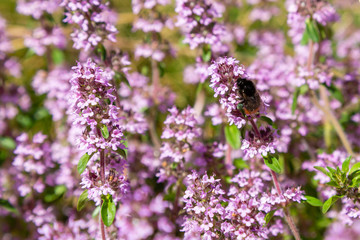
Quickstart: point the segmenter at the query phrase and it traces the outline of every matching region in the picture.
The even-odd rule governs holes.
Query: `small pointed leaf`
[[[325,202],[323,205],[322,211],[324,215],[337,200],[342,198],[344,196],[342,196],[335,195],[331,197],[326,201]]]
[[[109,137],[109,132],[107,127],[104,123],[104,125],[102,125],[101,130],[102,136],[106,139],[110,138]]]
[[[269,168],[277,173],[281,173],[282,171],[282,169],[279,161],[276,156],[269,154],[266,156],[262,155],[265,163]]]
[[[360,162],[358,162],[354,164],[351,168],[349,172],[349,174],[351,174],[355,171],[359,169],[360,169]]]
[[[86,188],[86,190],[82,192],[82,193],[79,197],[77,205],[77,211],[81,211],[85,206],[86,202],[89,201],[88,196],[88,191]]]
[[[274,214],[277,210],[276,208],[275,210],[273,210],[267,213],[265,217],[265,225],[264,223],[265,226],[268,225],[268,224],[272,218]]]
[[[102,205],[101,210],[101,216],[105,226],[110,227],[113,222],[115,217],[116,211],[116,207],[111,197],[109,198],[105,198]]]
[[[293,99],[292,103],[291,108],[292,115],[294,115],[297,105],[297,101],[299,96],[300,90],[300,88],[298,87],[293,94]]]
[[[5,209],[10,212],[14,213],[18,213],[18,211],[9,201],[4,199],[0,199],[0,207],[4,208]]]
[[[226,125],[224,131],[225,129],[225,136],[227,143],[231,144],[230,145],[233,149],[237,149],[240,148],[241,145],[240,138],[241,137],[240,132],[236,125]]]
[[[82,174],[86,168],[87,164],[90,159],[90,155],[87,153],[86,153],[80,158],[77,168],[79,174]]]
[[[346,158],[342,165],[342,172],[347,173],[349,171],[349,167],[352,156],[348,156],[350,157]]]
[[[323,205],[322,201],[314,197],[310,196],[305,196],[306,198],[306,202],[311,205],[317,207],[321,207]]]
[[[331,176],[329,172],[324,168],[319,166],[314,166],[314,168],[320,171],[326,175],[330,177]]]

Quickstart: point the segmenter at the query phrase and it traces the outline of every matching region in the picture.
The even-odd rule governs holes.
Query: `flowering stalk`
[[[212,74],[211,85],[215,92],[215,96],[220,95],[220,102],[226,110],[228,118],[232,118],[234,122],[233,123],[239,127],[242,127],[246,122],[250,122],[253,132],[248,132],[248,139],[244,139],[242,149],[246,150],[252,158],[253,157],[260,153],[264,158],[270,153],[276,153],[273,147],[274,139],[274,133],[269,127],[259,130],[254,120],[254,114],[245,114],[243,109],[239,106],[240,99],[244,96],[239,96],[238,92],[244,91],[240,87],[242,86],[234,83],[239,78],[248,78],[244,68],[238,66],[238,61],[232,58],[221,58],[209,68]],[[285,218],[296,240],[300,239],[299,234],[288,211],[286,209],[285,205],[283,204]],[[283,194],[275,173],[272,168],[268,164],[276,190],[279,197],[283,197]],[[246,101],[252,101],[248,99],[243,99]]]
[[[90,59],[84,64],[78,63],[77,67],[73,67],[74,73],[71,81],[73,98],[71,99],[72,109],[75,119],[74,123],[83,127],[83,134],[78,140],[79,147],[86,152],[80,160],[78,166],[78,170],[82,177],[81,185],[86,189],[79,200],[78,209],[82,209],[85,203],[84,199],[93,200],[97,206],[101,204],[101,235],[105,240],[105,230],[103,224],[110,226],[114,220],[116,209],[116,205],[128,190],[128,184],[123,173],[125,161],[123,152],[125,148],[124,144],[123,131],[120,125],[120,110],[115,104],[116,96],[113,95],[114,89],[110,83],[112,75],[104,71],[100,68]],[[100,155],[100,164],[97,163],[93,157]],[[87,163],[91,160],[91,165]]]
[[[324,118],[329,120],[333,125],[335,130],[339,137],[343,145],[348,153],[353,156],[355,155],[347,136],[334,114],[331,110],[329,105],[325,103],[327,103],[328,102],[327,97],[327,92],[325,87],[321,85],[320,87],[320,91],[322,99],[326,106],[322,106],[319,102],[314,92],[312,90],[311,93],[311,98],[315,106],[321,110],[325,115]],[[308,64],[307,66],[309,70],[313,64],[314,58],[314,54],[313,47],[314,43],[310,39],[309,44],[309,51]]]
[[[301,239],[293,220],[286,206],[284,204],[283,206],[284,210],[284,214],[286,221],[287,222],[292,233],[296,240],[300,240]],[[278,180],[275,172],[271,169],[270,170],[273,182],[280,198],[283,194]],[[250,122],[255,132],[258,136],[261,140],[262,138],[258,129],[253,119],[251,119]]]

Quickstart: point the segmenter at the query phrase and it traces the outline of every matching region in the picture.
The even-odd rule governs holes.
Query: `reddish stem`
[[[301,240],[300,236],[295,225],[293,220],[289,212],[287,207],[283,203],[284,212],[284,216],[287,223],[292,233],[296,240]],[[280,197],[283,196],[282,192],[276,173],[272,170],[270,170],[274,184],[278,194]],[[262,139],[259,131],[253,119],[251,117],[250,122],[251,124],[255,132],[255,133],[259,138],[262,142]]]
[[[105,184],[105,169],[106,165],[105,160],[105,154],[104,150],[101,150],[100,153],[100,176],[102,184]],[[102,240],[106,240],[105,233],[105,227],[100,213],[100,224],[101,230]]]

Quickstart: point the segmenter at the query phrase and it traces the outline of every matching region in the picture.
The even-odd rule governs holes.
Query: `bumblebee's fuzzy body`
[[[237,81],[237,85],[239,93],[242,98],[240,103],[244,106],[243,107],[245,114],[249,115],[254,114],[258,112],[261,106],[262,102],[261,98],[257,90],[256,89],[255,84],[250,80],[243,78],[239,78]]]

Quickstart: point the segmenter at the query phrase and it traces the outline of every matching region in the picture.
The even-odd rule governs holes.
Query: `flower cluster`
[[[200,83],[204,83],[205,81],[208,77],[208,64],[202,62],[199,56],[196,60],[196,64],[194,65],[187,66],[184,71],[184,82],[187,83],[193,84]]]
[[[60,49],[64,49],[66,46],[66,39],[61,28],[58,27],[50,28],[39,27],[39,28],[34,29],[33,33],[32,31],[32,36],[25,38],[24,44],[29,48],[30,48],[38,55],[44,55],[46,52],[46,47],[52,45]]]
[[[158,62],[163,61],[166,55],[175,56],[175,51],[168,41],[167,41],[161,37],[161,33],[164,28],[173,29],[173,22],[171,18],[165,13],[160,10],[166,7],[172,2],[168,0],[149,1],[143,0],[136,0],[132,2],[132,7],[133,13],[138,16],[135,20],[133,27],[133,31],[141,31],[147,34],[148,36],[142,44],[138,44],[135,49],[135,56],[138,60],[140,57],[149,58]],[[151,41],[148,39],[151,38]]]
[[[161,149],[161,154],[160,159],[171,159],[171,162],[181,162],[185,157],[186,153],[191,150],[191,146],[195,141],[201,134],[201,130],[198,126],[198,122],[195,117],[193,109],[189,107],[180,112],[176,107],[172,107],[174,108],[169,109],[170,114],[166,119],[164,123],[165,125],[161,138],[163,139],[167,139],[168,141],[164,143]]]
[[[267,127],[259,129],[259,135],[253,131],[251,131],[247,132],[247,134],[246,138],[242,140],[242,142],[241,149],[244,150],[245,154],[252,158],[255,156],[260,155],[266,156],[269,153],[275,153],[276,139],[276,132],[269,126],[267,126]]]
[[[187,217],[182,229],[185,233],[185,239],[199,238],[200,236],[205,239],[218,239],[222,238],[233,239],[267,239],[271,236],[276,236],[283,231],[283,226],[280,220],[276,220],[265,226],[265,215],[271,211],[275,210],[275,216],[282,216],[282,210],[276,210],[292,202],[300,202],[305,199],[302,191],[298,188],[287,189],[281,197],[274,191],[266,191],[271,178],[266,172],[261,174],[258,172],[245,170],[238,173],[231,181],[234,185],[231,186],[227,194],[221,187],[220,180],[206,175],[200,176],[195,172],[187,177],[189,183],[184,195],[185,209],[189,216]]]
[[[127,194],[129,190],[129,184],[124,175],[123,176],[124,166],[117,164],[116,168],[111,168],[105,171],[105,183],[101,181],[100,171],[99,173],[100,166],[98,164],[94,164],[91,169],[86,169],[82,175],[82,179],[81,183],[82,187],[88,190],[88,199],[93,200],[96,206],[101,205],[101,196],[105,196],[109,194],[111,195],[114,202],[116,203],[120,201],[123,197],[123,196]],[[120,158],[116,162],[121,163],[122,162]],[[115,162],[113,157],[112,162]]]
[[[324,26],[328,25],[339,20],[339,16],[333,6],[328,3],[328,2],[323,0],[319,1],[313,1],[291,0],[287,0],[288,17],[287,22],[290,27],[289,34],[295,44],[300,43],[303,33],[305,29],[305,20],[312,17],[314,19],[319,23]]]
[[[114,105],[116,100],[115,91],[110,82],[112,74],[104,71],[100,68],[90,59],[84,64],[79,63],[73,69],[73,76],[70,81],[71,85],[72,98],[70,99],[72,112],[76,117],[73,123],[82,126],[84,130],[82,135],[78,138],[78,146],[89,155],[98,157],[100,153],[100,164],[105,164],[100,167],[97,163],[92,162],[92,167],[82,173],[82,180],[81,185],[88,190],[88,198],[94,200],[97,206],[101,203],[101,196],[110,194],[116,204],[128,190],[128,183],[123,173],[124,169],[124,161],[123,157],[119,155],[118,150],[123,151],[124,147],[123,129],[120,125],[120,108]],[[108,169],[104,168],[107,164],[110,168]]]
[[[145,239],[153,236],[153,238],[158,240],[162,239],[179,240],[179,238],[174,235],[175,227],[174,222],[172,222],[166,214],[169,210],[170,203],[162,199],[165,197],[161,194],[155,195],[151,188],[145,185],[143,185],[138,187],[130,194],[125,198],[117,213],[116,223],[115,223],[119,230],[117,233],[118,235],[118,239],[132,239],[136,240]]]
[[[160,32],[165,26],[172,29],[173,25],[171,18],[167,18],[155,9],[160,6],[165,6],[170,4],[169,0],[148,1],[144,0],[133,0],[132,5],[133,13],[141,16],[135,21],[133,26],[133,30],[141,30],[146,33],[149,32]]]
[[[199,239],[201,235],[203,239],[219,239],[223,236],[221,226],[219,221],[225,213],[225,209],[222,205],[222,203],[227,201],[223,196],[226,192],[221,188],[220,179],[215,179],[213,175],[210,177],[206,174],[201,177],[193,170],[193,173],[187,176],[188,185],[183,198],[185,204],[184,209],[188,215],[181,231],[185,232],[184,239]]]
[[[49,111],[52,116],[54,121],[57,121],[62,119],[68,107],[68,93],[70,89],[69,79],[72,77],[68,70],[62,67],[57,67],[49,72],[43,70],[39,70],[34,77],[32,85],[37,94],[47,94],[47,98],[44,104]]]
[[[22,14],[25,15],[30,15],[34,18],[36,19],[40,19],[45,13],[50,14],[54,13],[55,11],[59,9],[59,5],[61,2],[61,0],[20,0],[18,1],[17,2],[17,11]]]
[[[16,13],[8,0],[2,0],[0,13],[10,24],[0,17],[0,223],[0,239],[126,239],[130,240],[229,239],[248,239],[252,240],[292,238],[339,239],[358,240],[360,216],[360,167],[358,153],[360,149],[360,106],[359,101],[360,33],[356,21],[351,21],[360,11],[345,1],[336,0],[333,7],[327,0],[288,0],[284,1],[262,0],[228,1],[208,0],[143,0],[121,1],[97,0],[17,0]],[[73,38],[73,47],[66,43]],[[306,199],[300,185],[307,191]],[[239,63],[247,63],[247,69]]]
[[[41,193],[45,190],[45,184],[53,185],[50,179],[45,179],[42,177],[46,172],[55,167],[55,163],[53,161],[51,157],[51,148],[49,143],[45,142],[46,136],[41,133],[35,134],[31,140],[26,133],[24,133],[17,137],[18,144],[14,152],[16,155],[12,164],[15,168],[13,174],[16,179],[15,183],[19,192],[20,196],[24,196],[30,193],[35,190],[36,192]],[[24,172],[25,174],[21,174]]]
[[[229,124],[234,124],[240,129],[245,123],[244,117],[241,113],[238,108],[241,98],[238,93],[238,88],[236,82],[238,78],[247,78],[247,74],[245,71],[244,67],[239,65],[239,61],[234,58],[223,57],[225,58],[218,58],[209,68],[209,75],[211,78],[210,82],[210,86],[215,92],[214,96],[219,98],[220,103],[222,108],[225,109],[225,114],[228,118]]]
[[[0,87],[0,134],[5,136],[5,132],[8,128],[8,124],[7,122],[12,120],[19,113],[19,109],[25,111],[29,109],[31,103],[30,98],[26,91],[24,87],[20,86],[12,85],[4,85]]]
[[[72,112],[76,118],[73,124],[78,124],[84,126],[85,130],[84,136],[79,140],[78,145],[81,149],[85,149],[89,155],[95,152],[106,149],[115,151],[119,148],[124,148],[123,142],[123,129],[118,125],[120,108],[114,105],[116,98],[113,86],[109,83],[113,75],[104,71],[100,68],[89,58],[85,64],[78,63],[78,65],[73,67],[74,72],[70,81],[72,96],[70,99]],[[107,134],[101,134],[100,129],[107,128]]]
[[[4,73],[8,73],[12,75],[12,76],[19,77],[20,75],[20,66],[16,59],[12,57],[10,57],[7,55],[13,51],[12,46],[8,38],[6,31],[6,20],[4,19],[0,16],[0,69],[2,73],[0,75],[0,79],[4,79],[3,75]]]
[[[188,0],[177,0],[175,10],[178,14],[176,26],[181,27],[185,34],[184,44],[185,43],[189,44],[191,49],[193,49],[199,46],[207,44],[214,45],[219,44],[221,36],[225,31],[224,26],[216,21],[217,18],[221,18],[224,10],[222,6],[215,1],[207,0],[203,0],[195,2]]]
[[[102,1],[94,0],[84,2],[80,0],[62,0],[61,5],[67,10],[66,17],[63,21],[70,24],[74,23],[79,25],[80,29],[75,29],[71,36],[74,42],[74,49],[83,49],[87,51],[92,48],[94,48],[100,43],[107,39],[113,42],[117,41],[115,36],[118,31],[114,25],[117,19],[116,15],[110,10],[108,6],[108,2],[102,4]]]

